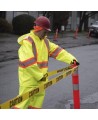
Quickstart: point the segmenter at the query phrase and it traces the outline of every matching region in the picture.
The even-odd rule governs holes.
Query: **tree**
[[[98,14],[98,11],[89,12],[87,11],[80,11],[80,17],[79,15],[80,20],[79,25],[79,32],[83,31],[82,30],[83,25],[84,23],[84,30],[86,31],[88,28],[88,18],[94,16],[96,14]]]
[[[4,11],[0,11],[0,18],[5,18],[6,14],[6,12]]]
[[[44,11],[42,12],[43,16],[49,17],[47,18],[53,17],[53,21],[51,22],[53,22],[52,29],[55,30],[58,28],[59,32],[61,30],[61,26],[64,25],[65,27],[65,29],[68,23],[69,15],[69,11]]]
[[[43,12],[43,16],[49,17],[48,18],[52,16],[54,11],[43,11],[42,14]]]

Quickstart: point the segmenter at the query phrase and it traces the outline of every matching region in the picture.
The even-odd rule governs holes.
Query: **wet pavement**
[[[19,45],[18,47],[17,40],[18,36],[17,35],[9,34],[1,34],[0,32],[0,62],[2,62],[12,60],[17,58],[17,52]]]
[[[69,32],[65,34],[58,34],[58,38],[55,40],[54,41],[54,37],[53,33],[52,35],[49,35],[49,37],[50,41],[55,43],[59,45],[60,46],[65,49],[68,48],[76,47],[81,46],[96,44],[98,44],[98,38],[92,38],[90,37],[89,39],[87,33],[82,33],[78,35],[76,39],[74,37],[74,33],[69,33]],[[18,35],[10,34],[4,34],[0,33],[0,62],[8,61],[10,60],[17,59],[18,57],[18,50],[19,46],[17,42],[17,38],[19,37]]]
[[[0,75],[1,81],[0,85],[1,85],[0,92],[0,96],[2,96],[2,100],[0,100],[1,103],[7,100],[16,96],[18,92],[18,75],[17,75],[18,73],[16,72],[18,67],[18,56],[17,51],[18,53],[19,46],[17,42],[17,39],[19,36],[11,34],[0,34],[0,69],[1,67]],[[90,45],[94,44],[98,44],[98,38],[88,38],[86,33],[84,34],[79,34],[75,40],[74,35],[73,33],[67,33],[69,34],[64,34],[62,37],[61,33],[57,39],[58,40],[54,40],[54,36],[53,35],[49,36],[50,40],[51,41],[59,45],[64,49],[77,47],[82,46]],[[63,99],[59,101],[55,104],[55,108],[58,109],[73,109],[73,103],[69,102],[69,99]],[[85,102],[81,102],[81,109],[93,109],[98,108],[98,99],[95,99],[97,100],[93,102],[95,103]],[[4,76],[4,80],[2,79]],[[8,92],[9,90],[9,94],[8,96]],[[9,71],[10,69],[10,73]],[[13,72],[13,76],[12,74]],[[9,82],[10,80],[10,84]],[[50,107],[51,109],[51,106]]]

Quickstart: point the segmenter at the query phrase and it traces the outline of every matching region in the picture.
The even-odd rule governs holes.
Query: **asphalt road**
[[[17,43],[17,40],[18,36],[16,35],[2,34],[4,35],[0,35],[0,103],[2,103],[14,97],[18,94],[18,71],[18,57],[17,53],[19,46]],[[87,47],[89,49],[82,48],[81,47],[88,45],[98,44],[98,38],[92,38],[88,39],[87,36],[83,35],[78,36],[77,39],[74,39],[72,34],[70,35],[66,35],[66,36],[62,38],[63,37],[58,38],[58,40],[57,41],[53,41],[52,36],[50,36],[50,40],[55,43],[68,50],[77,56],[81,62],[81,66],[87,66],[89,65],[84,65],[85,61],[84,62],[85,59],[88,60],[86,62],[90,60],[91,59],[97,59],[96,56],[97,52],[94,47],[91,49]],[[70,79],[66,84],[64,83],[61,83],[54,87],[48,88],[50,89],[46,92],[48,93],[46,96],[44,103],[43,108],[52,108],[50,109],[57,108],[61,108],[63,109],[65,104],[69,101],[68,100],[72,99],[72,97],[71,93],[72,89]],[[95,89],[92,90],[88,88],[93,85],[91,85],[89,82],[89,86],[85,87],[85,82],[82,83],[85,88],[80,88],[84,90],[83,92],[82,90],[82,98],[94,93],[97,92],[97,85],[95,80],[95,84],[93,86]],[[64,66],[64,64],[57,61],[54,62],[54,60],[50,59],[49,68],[49,70],[60,68]],[[83,81],[85,81],[86,74],[82,76]],[[84,53],[86,58],[86,53],[87,55],[88,53],[87,58],[83,59],[85,58],[83,57]],[[78,53],[76,52],[80,50],[79,47],[82,50]],[[90,69],[91,68],[87,67],[86,70],[86,71]],[[64,89],[61,84],[65,84]],[[60,92],[59,96],[55,93]],[[82,69],[81,68],[82,75],[84,70]],[[60,91],[61,87],[63,92]],[[87,73],[88,76],[91,73]],[[90,78],[93,75],[90,75],[89,80]],[[92,55],[88,55],[91,53],[92,53]],[[96,65],[95,64],[96,68],[97,63],[95,63]],[[90,80],[92,84],[92,79]],[[58,87],[60,89],[57,91]],[[87,89],[88,89],[86,92],[84,91]],[[94,51],[94,55],[93,57],[93,53]],[[91,64],[93,61],[91,60]],[[95,73],[96,75],[96,72],[92,72]],[[86,82],[88,83],[87,80]],[[66,90],[69,89],[68,91]],[[77,49],[78,46],[78,50]],[[83,61],[81,61],[82,59]],[[67,78],[69,79],[71,78]],[[96,84],[96,88],[95,86]],[[55,102],[56,100],[56,104]],[[70,48],[72,49],[69,49]]]

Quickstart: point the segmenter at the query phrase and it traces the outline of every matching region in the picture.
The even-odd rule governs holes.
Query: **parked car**
[[[89,28],[90,36],[98,36],[98,21],[97,21],[92,24],[91,25]]]

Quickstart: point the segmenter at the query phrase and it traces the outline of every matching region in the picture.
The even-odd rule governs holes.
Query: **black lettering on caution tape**
[[[72,69],[69,67],[65,68],[64,67],[64,71]]]
[[[15,99],[10,101],[10,108],[15,105],[20,103],[21,101],[22,103],[22,96],[20,96],[16,98]]]
[[[63,75],[61,75],[56,78],[56,82],[57,82],[63,78]]]
[[[73,70],[73,74],[77,69],[77,68]]]
[[[57,73],[65,71],[71,69],[70,67],[68,67],[61,69],[57,70]]]
[[[29,97],[33,96],[33,95],[38,93],[39,92],[39,88],[37,88],[29,92]]]
[[[70,75],[72,71],[71,70],[67,72],[66,75],[66,76]]]
[[[21,96],[17,97],[12,100],[6,102],[6,105],[9,105],[9,108],[13,107],[13,106],[18,104],[22,102],[24,100],[23,97],[24,96]],[[70,75],[71,73],[76,71],[77,70],[76,67],[73,71],[71,67],[66,67],[68,68],[64,68],[56,71],[58,72],[56,73],[60,72],[65,71],[66,71],[66,72],[66,76]],[[33,96],[35,94],[39,93],[40,88],[37,88],[29,92],[29,97]],[[53,82],[51,81],[50,81],[45,84],[44,85],[44,89],[45,89],[50,86],[51,86]],[[65,75],[61,75],[56,78],[56,82],[57,82],[62,79],[63,79],[63,76]],[[46,73],[45,76],[46,78],[48,75],[48,73]],[[1,104],[0,109],[1,109],[3,104]],[[71,71],[67,71],[65,70],[69,70]]]
[[[61,70],[57,70],[57,73],[61,72],[65,69],[59,69]]]
[[[48,77],[48,73],[47,72],[44,76],[44,77]]]
[[[47,82],[49,83],[44,84],[44,89],[45,89],[50,86],[52,85],[52,81]]]

